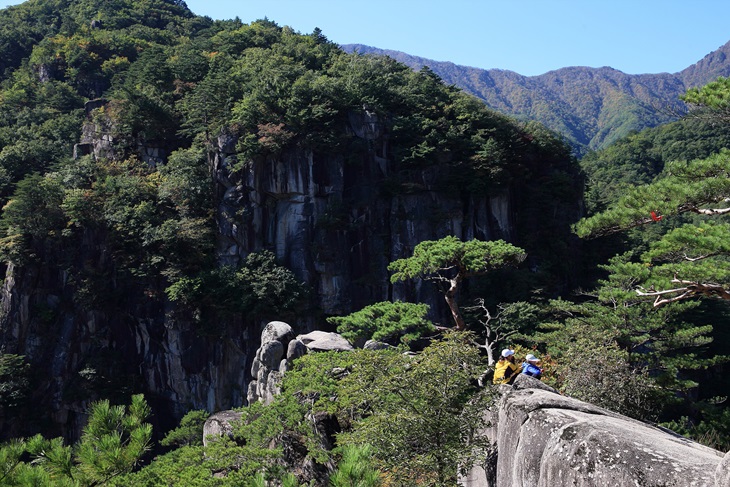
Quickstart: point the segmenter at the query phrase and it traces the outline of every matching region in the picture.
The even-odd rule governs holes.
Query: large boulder
[[[349,341],[342,336],[336,333],[316,330],[307,334],[298,336],[297,339],[305,345],[309,351],[348,351],[353,350],[353,348]]]
[[[557,394],[546,388],[538,381],[519,376],[514,387],[504,389],[496,411],[496,431],[491,431],[497,447],[496,473],[489,474],[489,462],[476,468],[461,481],[462,485],[472,487],[495,487],[628,486],[657,487],[681,486],[728,487],[728,456],[723,461],[723,454],[670,432],[575,399]]]
[[[262,344],[274,341],[283,342],[288,342],[293,336],[293,328],[288,324],[281,321],[272,321],[267,324],[262,331],[261,340]]]
[[[576,400],[541,390],[517,390],[503,397],[499,412],[499,423],[497,480],[500,485],[545,487],[595,485],[683,486],[714,486],[714,472],[722,457],[716,451],[654,427]]]
[[[203,428],[203,443],[205,447],[212,441],[223,436],[232,437],[233,433],[234,424],[241,419],[242,413],[240,412],[229,410],[218,412],[210,416],[205,422]]]

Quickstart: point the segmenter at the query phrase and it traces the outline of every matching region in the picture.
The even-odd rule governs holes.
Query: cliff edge
[[[493,419],[491,434],[496,446],[497,456],[485,464],[472,469],[460,484],[466,487],[502,487],[619,486],[657,487],[682,486],[728,487],[730,478],[730,456],[704,446],[673,433],[554,392],[535,379],[520,375],[512,388],[506,388]]]

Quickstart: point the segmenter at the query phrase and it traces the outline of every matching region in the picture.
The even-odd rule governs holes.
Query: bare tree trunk
[[[494,356],[494,341],[490,342],[488,338],[485,340],[485,344],[484,349],[486,350],[488,361],[488,365],[492,367],[495,363]]]
[[[445,294],[445,299],[449,307],[456,326],[456,330],[461,331],[465,331],[465,324],[456,300],[456,294],[462,278],[461,274],[457,274],[457,276],[449,280],[449,288]]]

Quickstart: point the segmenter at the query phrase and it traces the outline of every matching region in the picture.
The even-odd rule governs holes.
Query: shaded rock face
[[[513,388],[504,394],[499,404],[496,428],[497,463],[495,476],[486,475],[483,468],[476,468],[461,484],[470,487],[514,486],[546,487],[575,486],[691,486],[726,487],[727,466],[720,465],[724,457],[721,453],[669,432],[574,399],[556,394],[547,390],[530,388],[530,382],[536,379],[520,375]]]
[[[174,426],[189,409],[219,410],[244,405],[251,360],[258,344],[257,335],[232,323],[225,325],[227,339],[202,338],[194,323],[170,319],[170,305],[145,296],[128,295],[123,308],[113,308],[109,313],[76,307],[73,295],[73,289],[63,271],[47,267],[28,267],[19,272],[12,264],[8,269],[1,296],[3,320],[0,326],[0,339],[3,353],[20,353],[44,376],[39,379],[40,387],[32,393],[28,419],[47,422],[44,431],[49,435],[77,439],[86,420],[85,412],[92,400],[107,398],[116,404],[127,402],[129,393],[143,392],[153,409],[152,421],[156,431],[164,431]],[[22,425],[4,423],[2,433],[9,437],[36,431],[32,422]],[[38,309],[43,309],[52,320],[40,319]]]
[[[274,251],[278,259],[315,290],[318,302],[325,314],[345,314],[377,301],[412,298],[443,308],[441,300],[430,286],[408,284],[390,285],[387,265],[392,261],[409,255],[418,243],[451,235],[466,239],[510,239],[514,233],[514,219],[511,194],[508,189],[483,197],[444,193],[438,186],[448,174],[448,167],[430,167],[412,171],[399,183],[410,191],[387,193],[384,185],[395,173],[394,163],[388,157],[388,137],[374,113],[349,114],[350,132],[354,138],[365,139],[372,149],[353,160],[345,158],[346,154],[320,154],[309,151],[289,151],[248,162],[243,171],[233,172],[232,168],[239,163],[235,151],[237,137],[229,134],[220,135],[213,163],[215,178],[219,183],[220,201],[217,218],[220,235],[218,252],[221,263],[236,264],[250,252],[266,248]]]

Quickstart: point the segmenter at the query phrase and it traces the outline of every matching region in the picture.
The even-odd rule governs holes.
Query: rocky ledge
[[[492,413],[492,429],[487,432],[495,443],[497,454],[486,464],[474,468],[461,483],[465,487],[514,487],[611,486],[664,487],[677,486],[730,487],[730,456],[701,445],[671,432],[559,394],[535,379],[521,374],[513,387],[505,387],[496,414]]]

